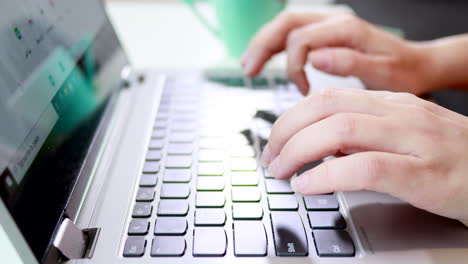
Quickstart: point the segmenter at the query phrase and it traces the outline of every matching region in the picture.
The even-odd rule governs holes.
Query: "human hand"
[[[350,14],[342,14],[328,15],[316,13],[289,13],[285,12],[263,27],[254,38],[243,56],[241,63],[246,74],[250,76],[255,76],[261,71],[264,65],[274,54],[286,50],[288,58],[288,74],[290,79],[295,82],[303,94],[308,94],[309,86],[304,70],[304,66],[308,59],[316,69],[335,75],[346,76],[352,75],[360,78],[368,89],[410,92],[414,94],[422,94],[428,92],[431,86],[428,65],[428,52],[423,52],[424,48],[418,43],[406,41],[383,31],[372,25]]]
[[[310,195],[340,191],[351,191],[368,190],[387,193],[406,201],[419,208],[447,217],[460,220],[468,226],[468,146],[468,118],[407,93],[400,93],[346,89],[325,89],[308,97],[281,116],[274,125],[269,141],[264,150],[262,160],[275,178],[282,179],[290,178],[304,165],[331,155],[344,154],[343,156],[325,161],[316,167],[292,179],[291,184],[296,191],[305,195]]]

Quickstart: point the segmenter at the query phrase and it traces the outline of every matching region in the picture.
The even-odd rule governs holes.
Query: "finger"
[[[262,156],[262,163],[267,164],[278,155],[280,151],[289,139],[298,132],[308,126],[318,121],[338,113],[359,113],[380,116],[388,115],[393,113],[395,106],[381,99],[369,95],[368,91],[349,89],[325,89],[313,94],[291,108],[278,119],[273,126],[269,141]]]
[[[297,13],[283,12],[276,17],[273,21],[265,25],[256,35],[251,42],[243,56],[242,55],[241,63],[244,68],[245,73],[250,76],[254,76],[260,72],[266,62],[275,54],[285,49],[287,37],[290,31],[294,29],[311,23],[315,23],[323,20],[329,16],[329,15],[317,13]]]
[[[367,190],[388,193],[400,198],[407,197],[410,192],[414,192],[414,182],[416,177],[412,177],[419,169],[420,160],[412,156],[381,152],[363,152],[355,154],[325,161],[316,167],[292,179],[291,184],[296,191],[305,195],[310,195],[334,192],[339,191],[354,191]]]
[[[390,73],[388,60],[383,57],[376,55],[371,55],[347,48],[322,48],[309,53],[308,58],[311,63],[316,69],[330,74],[342,76],[354,76],[359,78],[366,83],[372,83],[388,79]]]
[[[310,51],[326,47],[346,47],[361,51],[365,51],[372,47],[369,42],[373,43],[369,25],[352,16],[339,16],[341,17],[332,18],[320,23],[312,24],[296,29],[289,34],[287,41],[288,62],[287,62],[289,78],[298,85],[299,89],[303,92],[308,90],[308,86],[306,76],[303,68],[307,60],[307,56]]]
[[[272,161],[269,167],[269,171],[275,178],[282,179],[290,178],[306,164],[339,153],[349,154],[367,151],[377,151],[410,155],[414,143],[420,140],[407,132],[407,129],[402,129],[400,124],[393,121],[394,120],[363,114],[357,114],[341,113],[322,120],[309,126],[295,134],[285,145],[281,150],[280,154]]]

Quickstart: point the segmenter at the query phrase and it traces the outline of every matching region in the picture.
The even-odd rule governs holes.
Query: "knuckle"
[[[300,45],[298,46],[303,45],[304,39],[304,34],[303,29],[299,28],[300,29],[295,29],[291,31],[288,35],[287,40],[287,46]]]
[[[346,113],[340,113],[335,115],[334,116],[333,125],[333,129],[335,133],[335,134],[341,142],[344,142],[343,139],[348,138],[355,134],[357,123],[357,119],[352,114]]]
[[[362,165],[365,171],[364,183],[362,183],[362,188],[370,190],[380,190],[379,186],[385,174],[386,166],[386,161],[380,158],[371,155],[366,159],[364,159]]]

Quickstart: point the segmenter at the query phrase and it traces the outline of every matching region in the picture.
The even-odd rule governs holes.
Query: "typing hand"
[[[430,75],[427,70],[428,52],[424,52],[423,44],[403,40],[383,31],[372,25],[350,14],[329,15],[313,13],[283,13],[262,28],[252,41],[242,59],[242,63],[245,73],[250,76],[254,76],[260,72],[265,64],[274,54],[286,50],[288,58],[288,74],[290,79],[296,83],[303,94],[307,94],[309,90],[309,85],[303,69],[308,59],[316,69],[332,74],[344,76],[352,75],[360,78],[369,89],[401,91],[417,94],[428,92],[430,85]]]
[[[400,93],[346,89],[325,89],[308,97],[281,116],[274,125],[269,141],[265,148],[262,158],[264,165],[268,165],[272,175],[279,179],[289,178],[304,165],[331,155],[340,154],[340,157],[326,161],[292,180],[292,186],[297,192],[307,195],[344,191],[368,190],[387,193],[406,201],[417,207],[440,215],[459,220],[468,225],[468,142],[468,118],[407,93]]]

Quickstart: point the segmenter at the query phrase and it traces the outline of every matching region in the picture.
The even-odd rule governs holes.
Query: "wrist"
[[[418,73],[418,78],[420,78],[421,84],[422,93],[427,93],[435,91],[444,88],[444,76],[443,72],[444,66],[442,63],[444,61],[440,59],[440,48],[437,44],[432,41],[425,42],[419,42],[411,43],[415,54],[415,59],[417,63]]]

